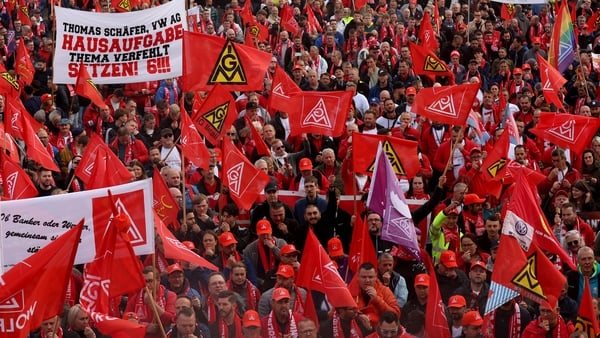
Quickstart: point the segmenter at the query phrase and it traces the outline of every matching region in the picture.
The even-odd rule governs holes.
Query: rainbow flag
[[[577,46],[572,22],[568,7],[564,1],[558,12],[553,30],[548,56],[548,62],[562,73],[571,65],[575,58],[575,53]]]

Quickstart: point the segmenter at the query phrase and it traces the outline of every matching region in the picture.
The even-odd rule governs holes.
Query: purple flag
[[[379,144],[370,190],[367,202],[367,207],[383,216],[383,223],[381,231],[381,238],[388,241],[395,243],[415,257],[417,260],[421,260],[420,253],[420,249],[417,240],[415,228],[410,211],[399,183],[390,162],[382,148],[381,144]]]

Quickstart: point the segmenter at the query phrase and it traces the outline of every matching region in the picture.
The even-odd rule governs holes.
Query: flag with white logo
[[[299,93],[290,99],[289,111],[291,128],[290,135],[297,135],[305,133],[311,133],[320,134],[325,136],[338,137],[344,133],[347,114],[353,97],[353,93],[349,91],[336,91],[322,92],[313,91]]]

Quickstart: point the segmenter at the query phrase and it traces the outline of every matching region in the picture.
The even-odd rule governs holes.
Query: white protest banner
[[[84,217],[84,228],[74,264],[82,264],[93,260],[96,252],[96,247],[102,237],[113,214],[108,189],[112,193],[114,202],[119,210],[131,220],[131,226],[128,233],[136,255],[150,254],[154,252],[154,228],[152,204],[152,184],[150,179],[101,189],[36,198],[0,202],[0,244],[2,252],[4,271],[34,253],[75,225]]]
[[[75,84],[80,63],[85,64],[92,79],[97,84],[142,82],[182,76],[182,59],[183,33],[187,28],[185,5],[184,0],[175,0],[159,6],[144,10],[124,13],[98,13],[68,9],[56,6],[56,44],[53,65],[54,73],[52,82],[62,84]]]

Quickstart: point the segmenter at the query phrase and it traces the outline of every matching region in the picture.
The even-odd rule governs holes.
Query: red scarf
[[[520,308],[517,302],[514,302],[514,312],[511,316],[509,323],[509,334],[506,338],[519,338],[521,335],[520,331],[521,329],[521,325]],[[495,337],[495,318],[497,310],[491,312],[488,316],[489,320],[484,321],[484,326],[482,332],[484,337],[489,338]]]
[[[263,243],[258,243],[258,250],[261,263],[265,273],[270,270],[273,270],[275,267],[275,258],[273,253],[272,250],[269,250],[269,258],[267,261],[267,257]]]
[[[304,307],[302,299],[302,294],[300,293],[300,289],[294,284],[293,288],[295,295],[294,301],[293,312],[296,313],[304,314]]]
[[[445,242],[450,244],[449,245],[448,250],[451,250],[457,253],[460,247],[460,234],[458,228],[458,226],[455,226],[454,231],[449,229],[444,225],[441,227],[445,237]]]
[[[227,338],[230,337],[229,331],[229,327],[228,326],[223,319],[219,319],[219,327],[218,334],[219,332],[219,337],[223,338]],[[235,337],[241,337],[243,336],[241,320],[237,314],[235,314],[234,317],[235,333]]]
[[[211,296],[208,296],[206,302],[207,315],[208,319],[208,323],[211,324],[215,322],[217,318],[216,319],[217,312],[216,305],[215,307],[214,301]]]
[[[245,288],[246,290],[246,301],[247,309],[257,309],[258,301],[260,298],[257,288],[252,285],[247,279],[244,285],[238,286],[233,284],[230,278],[227,284],[228,285],[228,289],[234,291],[239,293],[237,294],[242,294],[240,291]]]
[[[223,269],[227,268],[227,265],[228,257],[225,257],[224,253],[221,253],[222,263],[222,265]],[[236,251],[234,253],[236,262],[240,262],[242,261],[240,256],[236,249]]]
[[[286,324],[285,332],[280,332],[278,323],[272,310],[268,316],[267,325],[267,332],[269,338],[277,338],[282,337],[289,334],[293,337],[298,337],[298,332],[296,322],[291,310],[290,311],[289,320]]]
[[[333,338],[339,338],[337,337],[345,338],[341,323],[341,321],[337,313],[338,312],[335,312],[332,319],[333,333]],[[362,332],[359,327],[355,319],[351,319],[350,337],[353,338],[362,338]]]
[[[137,301],[135,305],[135,312],[139,318],[140,322],[149,323],[153,321],[154,317],[154,313],[151,306],[144,303],[144,292],[146,292],[145,288],[138,292],[137,297]],[[155,300],[158,307],[165,308],[166,301],[165,296],[165,286],[160,285],[157,291],[156,298]]]

